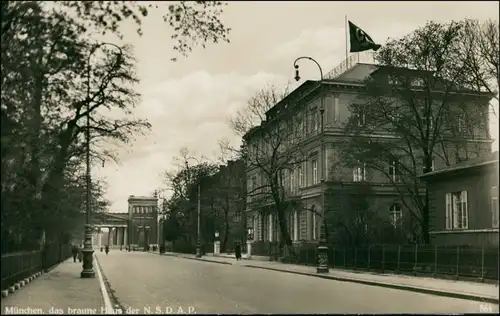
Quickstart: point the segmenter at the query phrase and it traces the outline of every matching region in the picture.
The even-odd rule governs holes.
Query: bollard
[[[400,269],[400,258],[401,246],[398,246],[397,264],[397,271],[395,272],[399,273]]]
[[[344,247],[343,251],[344,257],[344,270],[346,267],[346,250]]]
[[[456,267],[456,280],[460,279],[459,278],[459,257],[460,253],[459,249],[460,249],[458,245],[457,248],[457,252]]]
[[[482,246],[481,257],[481,279],[480,277],[481,282],[484,282],[484,262],[485,256],[484,245]]]
[[[416,244],[415,247],[415,255],[414,266],[413,271],[414,269],[414,276],[418,275],[417,274],[417,270],[418,258],[418,244]]]
[[[435,256],[434,271],[434,275],[433,275],[435,279],[437,276],[437,272],[438,256],[438,247],[436,244],[435,249]]]
[[[354,270],[356,270],[357,260],[357,248],[354,248]]]
[[[385,245],[382,245],[382,262],[381,267],[382,269],[381,268],[382,273],[384,273],[385,259]]]
[[[367,271],[370,271],[370,267],[371,255],[371,246],[369,246],[368,249],[368,266]]]
[[[335,248],[332,248],[332,268],[335,268]]]

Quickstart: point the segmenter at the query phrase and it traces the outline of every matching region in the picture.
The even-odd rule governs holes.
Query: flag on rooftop
[[[382,46],[375,43],[369,35],[360,28],[350,21],[348,21],[349,26],[350,40],[350,52],[352,53],[357,52],[361,52],[366,51],[372,49],[376,51]]]

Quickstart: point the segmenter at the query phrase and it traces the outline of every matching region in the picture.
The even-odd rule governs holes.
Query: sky
[[[162,174],[166,170],[176,170],[177,166],[174,159],[184,147],[198,157],[203,156],[213,160],[220,156],[218,142],[222,139],[230,140],[235,145],[240,139],[233,134],[228,124],[228,118],[244,107],[247,100],[259,90],[268,84],[283,86],[288,82],[295,88],[293,62],[298,56],[311,56],[319,62],[326,73],[344,60],[346,48],[345,16],[371,36],[375,42],[382,44],[389,38],[398,38],[425,24],[429,20],[444,22],[469,18],[499,20],[499,3],[494,1],[454,2],[424,1],[412,2],[358,2],[323,2],[307,1],[285,2],[229,2],[221,17],[226,26],[231,28],[230,43],[210,44],[205,49],[197,48],[186,58],[181,58],[176,62],[169,61],[174,55],[168,27],[161,18],[160,12],[153,10],[143,22],[144,36],[138,36],[133,25],[124,25],[122,31],[125,35],[123,41],[113,40],[115,44],[132,44],[137,60],[138,74],[141,82],[137,89],[142,95],[142,100],[134,112],[137,116],[147,117],[153,128],[145,137],[137,137],[135,141],[118,151],[119,163],[95,164],[92,174],[108,183],[106,198],[112,202],[110,212],[126,212],[128,195],[152,195],[155,189],[164,188]],[[319,80],[318,70],[313,63],[304,62],[300,65],[302,79]],[[498,121],[492,125],[492,136],[498,139]],[[498,141],[494,145],[498,150]]]

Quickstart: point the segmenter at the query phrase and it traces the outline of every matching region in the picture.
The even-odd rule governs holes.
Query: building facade
[[[219,172],[214,176],[219,184],[218,189],[220,194],[222,194],[219,204],[219,208],[223,212],[219,212],[216,219],[218,226],[219,237],[221,242],[221,250],[233,249],[235,242],[239,241],[244,245],[246,240],[246,219],[244,215],[246,200],[245,202],[246,184],[245,165],[244,160],[229,160],[226,165],[219,166]]]
[[[159,243],[158,238],[159,238],[158,231],[158,197],[153,197],[137,196],[131,195],[128,199],[128,239],[129,245],[133,245],[137,247],[145,248],[149,245]]]
[[[499,162],[498,151],[480,159],[463,162],[447,168],[424,174],[422,178],[427,182],[430,202],[430,232],[433,244],[442,245],[465,245],[476,246],[489,245],[498,247],[499,239],[499,205],[498,200],[499,178]]]
[[[361,161],[354,165],[345,163],[340,148],[353,138],[346,132],[345,127],[354,117],[350,106],[361,95],[366,94],[365,79],[370,76],[383,76],[383,70],[374,64],[353,64],[334,79],[305,82],[267,112],[265,121],[245,135],[244,141],[248,149],[247,168],[247,207],[248,221],[254,229],[254,240],[259,241],[279,241],[281,237],[279,233],[277,215],[272,209],[274,204],[272,197],[276,192],[262,192],[269,188],[270,175],[276,178],[286,199],[295,201],[286,213],[286,224],[293,242],[318,241],[322,218],[332,217],[334,222],[348,213],[354,213],[353,206],[343,203],[348,197],[356,203],[356,191],[359,198],[368,199],[366,203],[383,219],[397,230],[404,225],[414,226],[415,222],[410,214],[415,211],[411,195],[401,189],[405,184],[401,179],[398,169],[411,163],[418,176],[424,172],[423,160],[388,162],[385,167],[376,169]],[[487,130],[477,129],[458,142],[461,146],[440,149],[436,148],[431,167],[436,169],[490,152],[491,142]],[[367,137],[379,141],[391,141],[399,136],[389,133],[371,131]],[[371,218],[359,219],[351,218],[352,225],[364,227],[370,224]],[[321,129],[321,114],[319,110],[323,98],[324,107],[323,122],[325,128]],[[333,236],[344,228],[330,227],[327,233]],[[473,98],[478,98],[487,103],[491,97],[475,93]],[[359,125],[365,124],[365,115],[358,114]],[[419,186],[419,194],[425,194],[425,186]],[[361,186],[369,186],[370,192],[362,191]]]

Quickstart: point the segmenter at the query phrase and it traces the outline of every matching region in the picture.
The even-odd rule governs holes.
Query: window
[[[359,127],[361,127],[365,125],[365,114],[363,110],[359,109],[359,112],[355,114],[355,125]]]
[[[255,176],[254,175],[251,179],[251,190],[255,190],[257,186],[257,177]]]
[[[359,161],[358,164],[353,170],[353,182],[358,182],[365,181],[366,179],[366,165],[365,163],[361,164]]]
[[[435,158],[433,157],[432,156],[431,169],[427,171],[426,168],[425,158],[422,158],[422,168],[423,166],[422,173],[424,173],[431,172],[435,170]]]
[[[339,120],[339,113],[340,109],[339,108],[340,106],[339,97],[338,95],[334,95],[333,100],[333,110],[332,108],[333,116],[333,121],[335,121]]]
[[[390,207],[389,212],[391,225],[395,228],[402,225],[402,217],[403,216],[401,204],[395,203]]]
[[[302,166],[299,166],[298,169],[299,184],[299,188],[303,187],[304,185],[303,177],[304,177]]]
[[[253,154],[256,159],[258,155],[258,144],[253,144],[252,147],[252,154]]]
[[[317,111],[315,108],[312,116],[313,118],[313,130],[314,132],[318,132],[320,128],[320,116]]]
[[[317,184],[318,182],[318,163],[317,159],[313,159],[312,162],[312,168],[313,184]]]
[[[413,79],[412,77],[412,86],[417,87],[424,87],[424,82],[423,78],[418,77],[414,77]]]
[[[498,187],[494,185],[491,189],[491,202],[492,222],[492,227],[494,228],[498,228],[499,226],[499,211],[498,192]]]
[[[431,136],[434,128],[433,123],[434,122],[433,119],[432,114],[429,115],[425,114],[422,117],[422,121],[423,129],[424,131],[429,130],[429,133]]]
[[[401,83],[401,81],[397,76],[393,75],[389,75],[388,81],[390,85],[400,85]]]
[[[458,116],[458,124],[457,129],[458,127],[458,132],[462,134],[466,132],[466,124],[465,113],[464,115],[463,113]]]
[[[261,222],[260,224],[262,237],[261,238],[262,241],[270,241],[268,240],[269,236],[269,215],[262,215],[261,213]]]
[[[316,224],[317,226],[316,219],[316,214],[313,209],[312,220],[312,240],[316,240],[317,238],[317,229]]]
[[[460,192],[446,193],[446,230],[461,229],[468,229],[468,214],[467,195],[467,191],[458,191]]]
[[[281,185],[284,190],[287,190],[289,186],[289,170],[285,169],[282,169],[281,171],[282,177],[282,181]]]
[[[290,190],[293,194],[295,191],[296,186],[295,179],[295,169],[291,169],[289,170],[290,176]]]
[[[235,213],[235,214],[234,218],[235,222],[240,222],[241,220],[241,212],[240,210],[236,210]]]
[[[293,242],[294,238],[294,228],[295,224],[294,219],[294,212],[289,212],[287,217],[288,219],[288,224],[290,236]]]
[[[392,182],[396,183],[400,183],[402,180],[400,169],[398,166],[399,162],[395,160],[394,160],[390,162],[389,169],[389,175],[391,179]]]
[[[459,150],[455,153],[456,159],[456,163],[460,163],[468,160],[467,153],[467,152],[463,150]]]

